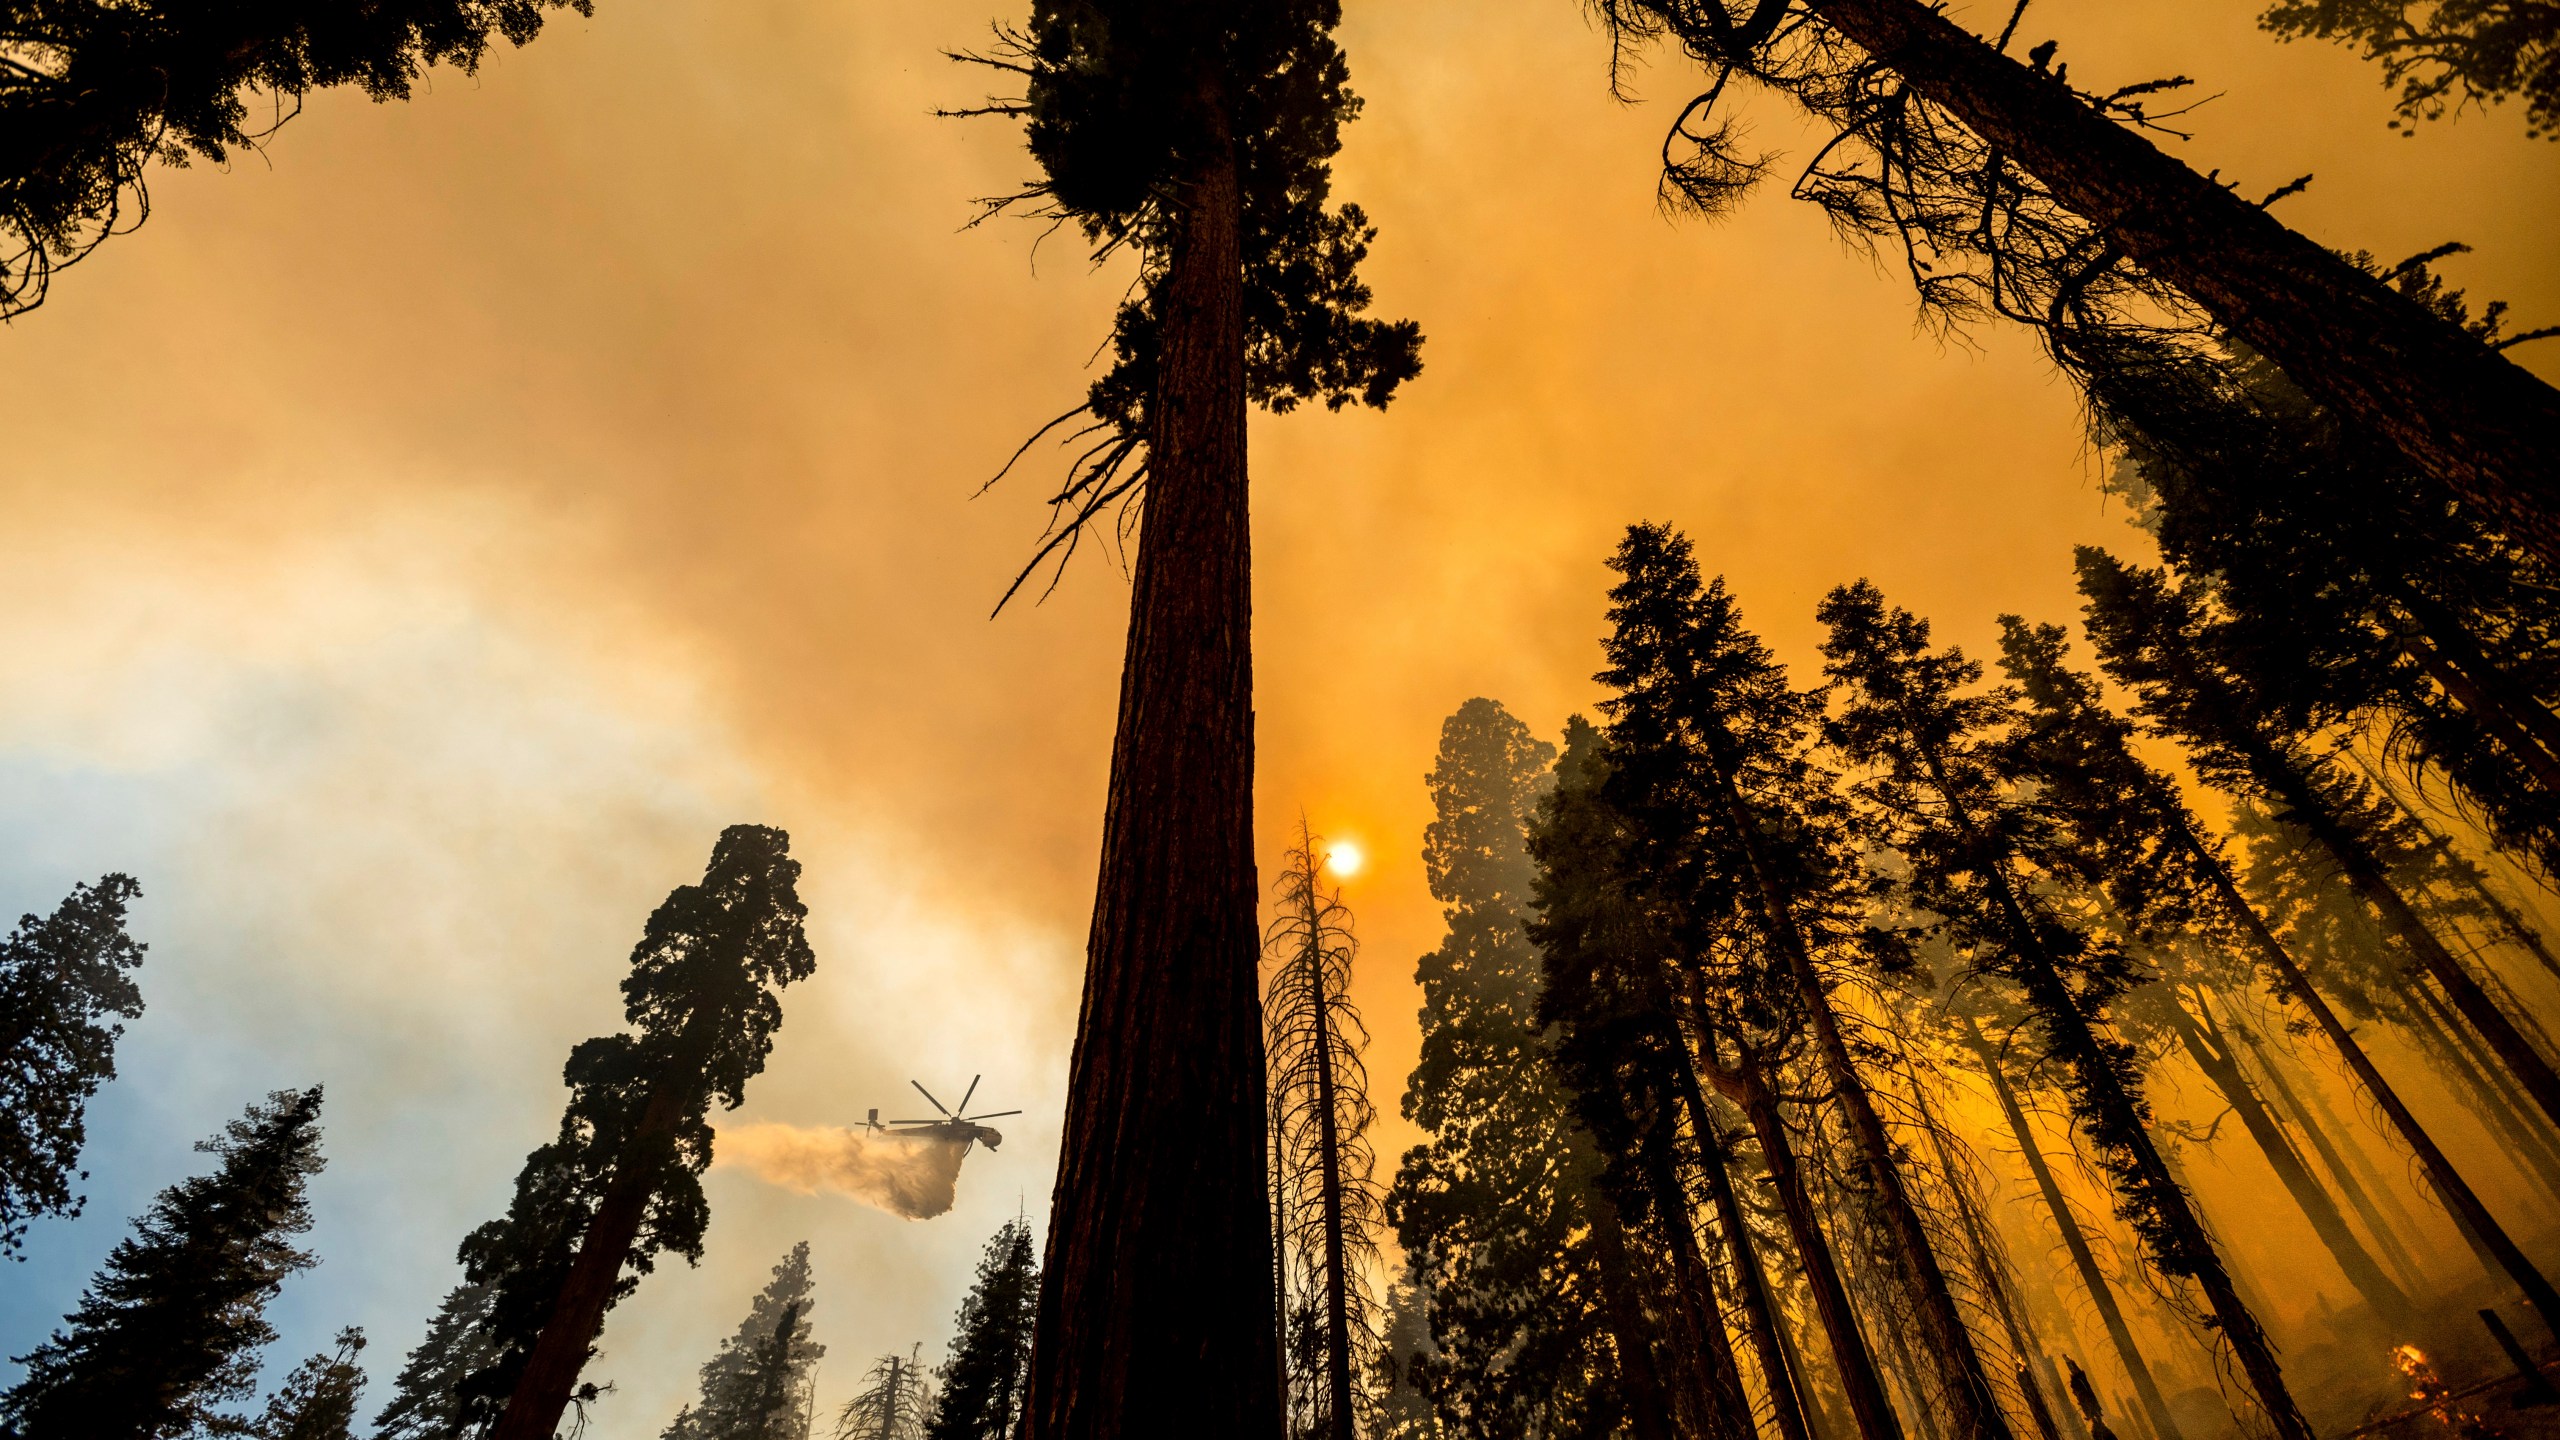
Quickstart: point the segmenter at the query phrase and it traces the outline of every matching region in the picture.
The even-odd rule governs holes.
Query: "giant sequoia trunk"
[[[491,1440],[552,1440],[600,1331],[652,1196],[660,1167],[651,1161],[681,1121],[689,1098],[699,1103],[702,1097],[679,1085],[662,1083],[655,1088],[605,1192],[580,1239],[579,1248],[543,1328],[491,1436]]]
[[[1129,1435],[1195,1433],[1245,1440],[1276,1440],[1282,1428],[1266,1195],[1265,1094],[1251,816],[1252,714],[1240,207],[1234,148],[1220,137],[1190,175],[1166,275],[1157,291],[1161,367],[1149,410],[1148,479],[1082,1004],[1036,1329],[1026,1428],[1031,1440],[1110,1440]]]
[[[2057,80],[2000,53],[1920,0],[1802,0],[1806,7],[2043,183],[2062,204],[2094,224],[2150,275],[2178,288],[2322,403],[2389,442],[2548,559],[2560,560],[2560,393],[2419,305],[2092,108]]]

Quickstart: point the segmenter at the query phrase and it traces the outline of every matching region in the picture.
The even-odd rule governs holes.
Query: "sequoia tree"
[[[1335,42],[1336,0],[1035,0],[1027,30],[1009,33],[989,62],[1023,76],[1025,94],[986,110],[1022,116],[1041,179],[1015,200],[1083,231],[1101,253],[1134,249],[1140,274],[1113,330],[1114,360],[1076,411],[1101,438],[1070,468],[1041,557],[1066,558],[1089,527],[1143,506],[1080,1024],[1074,1050],[1029,1398],[1032,1440],[1171,1430],[1274,1437],[1280,1416],[1271,1289],[1254,861],[1246,412],[1249,402],[1284,411],[1306,401],[1381,405],[1419,368],[1417,327],[1361,318],[1369,296],[1356,271],[1374,232],[1358,208],[1328,204],[1329,164],[1356,104]]]
[[[2199,310],[2357,428],[2394,447],[2548,559],[2560,560],[2560,393],[2383,278],[2287,227],[2215,176],[2197,172],[2151,143],[2145,100],[2176,81],[2139,84],[2104,93],[2076,88],[2046,42],[2023,59],[2006,54],[2018,14],[1996,41],[1982,39],[1924,0],[1606,0],[1601,9],[1623,39],[1667,34],[1717,73],[1712,87],[1681,114],[1665,147],[1669,184],[1700,205],[1728,205],[1767,168],[1712,111],[1735,74],[1788,94],[1834,132],[1798,183],[1845,231],[1901,250],[1925,299],[2038,323],[2116,291]]]
[[[537,34],[549,9],[591,13],[591,0],[376,0],[363,4],[289,0],[250,7],[85,0],[36,0],[0,10],[0,137],[0,320],[41,303],[53,268],[82,257],[109,235],[134,228],[149,210],[145,173],[152,164],[225,163],[236,150],[254,150],[316,90],[353,84],[377,101],[406,99],[431,66],[445,63],[472,74],[497,38],[521,46]]]
[[[782,1017],[778,990],[814,970],[786,834],[770,827],[737,825],[721,833],[701,883],[677,887],[650,917],[622,987],[632,1031],[590,1039],[574,1047],[565,1071],[571,1094],[557,1139],[527,1157],[509,1213],[468,1236],[460,1253],[470,1281],[496,1287],[492,1324],[497,1356],[463,1385],[467,1412],[498,1440],[551,1440],[610,1306],[634,1289],[662,1250],[698,1260],[709,1215],[699,1178],[712,1159],[711,1104],[737,1107],[748,1079],[761,1072]]]
[[[94,884],[78,884],[50,917],[26,915],[0,945],[0,1256],[20,1258],[27,1224],[40,1216],[77,1216],[84,1201],[74,1192],[85,1135],[85,1104],[115,1073],[114,1054],[124,1021],[140,1016],[143,1001],[130,973],[142,963],[145,948],[125,932],[126,909],[140,889],[130,877],[111,873]]]
[[[307,1181],[320,1170],[320,1089],[278,1091],[196,1148],[220,1158],[215,1171],[165,1189],[110,1255],[62,1330],[20,1360],[26,1372],[0,1400],[0,1435],[9,1440],[90,1440],[103,1435],[162,1440],[190,1433],[214,1418],[213,1406],[247,1395],[255,1385],[259,1351],[276,1338],[264,1311],[289,1276],[316,1263],[292,1238],[310,1227]]]

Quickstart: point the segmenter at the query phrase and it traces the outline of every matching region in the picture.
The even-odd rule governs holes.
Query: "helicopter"
[[[957,1111],[945,1106],[918,1082],[910,1082],[943,1116],[938,1120],[893,1120],[883,1123],[876,1108],[870,1110],[864,1126],[868,1131],[925,1137],[961,1144],[964,1153],[970,1145],[982,1143],[991,1151],[1000,1148],[1003,1137],[998,1130],[978,1122],[1024,1113],[1016,1110],[971,1116],[964,1113],[983,1075],[975,1075]]]

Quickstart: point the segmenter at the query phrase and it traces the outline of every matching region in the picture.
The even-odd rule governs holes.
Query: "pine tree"
[[[1348,992],[1356,946],[1348,908],[1322,885],[1318,843],[1301,821],[1298,840],[1275,887],[1278,910],[1264,940],[1271,967],[1265,1002],[1283,1314],[1305,1305],[1307,1353],[1289,1355],[1287,1395],[1290,1434],[1303,1440],[1347,1440],[1367,1430],[1367,1390],[1354,1382],[1374,1367],[1375,1319],[1367,1275],[1376,1262],[1380,1207],[1367,1133],[1375,1118],[1361,1056],[1369,1036]]]
[[[393,1384],[393,1395],[375,1419],[375,1440],[465,1440],[476,1428],[467,1420],[461,1390],[466,1378],[496,1362],[497,1348],[492,1328],[497,1287],[464,1280],[441,1303],[420,1344],[409,1353]]]
[[[2260,17],[2261,26],[2284,39],[2319,38],[2353,46],[2382,67],[2386,84],[2398,86],[2391,126],[2413,136],[2419,120],[2433,120],[2474,105],[2489,106],[2520,96],[2526,101],[2527,136],[2560,135],[2560,4],[2549,0],[2457,0],[2421,5],[2412,0],[2275,0]]]
[[[1903,253],[1926,304],[1952,318],[1995,312],[2044,329],[2073,311],[2204,317],[2273,363],[2346,422],[2398,450],[2547,561],[2560,561],[2560,393],[2379,276],[2278,222],[2266,208],[2160,150],[2140,132],[2157,120],[2144,106],[2176,80],[2092,92],[2072,85],[2049,40],[2021,59],[2005,54],[2023,7],[1994,42],[1973,35],[1925,0],[1613,0],[1602,9],[1623,41],[1668,35],[1717,74],[1710,91],[1685,110],[1665,146],[1667,189],[1705,208],[1729,206],[1769,168],[1713,106],[1735,73],[1786,93],[1835,133],[1796,186],[1845,229]]]
[[[2108,674],[2137,693],[2136,716],[2156,733],[2183,743],[2199,778],[2214,786],[2266,800],[2312,835],[2395,939],[2405,945],[2471,1028],[2554,1123],[2560,1123],[2560,1076],[2445,945],[2388,871],[2373,838],[2390,823],[2361,782],[2309,751],[2298,714],[2288,713],[2281,696],[2259,694],[2221,644],[2225,637],[2197,586],[2175,584],[2161,571],[2126,564],[2094,546],[2080,549],[2078,563],[2090,640]]]
[[[866,1375],[864,1388],[840,1411],[833,1440],[923,1440],[936,1405],[932,1387],[916,1357],[921,1347],[907,1356],[884,1355]]]
[[[1448,1433],[1472,1440],[1502,1440],[1521,1434],[1595,1438],[1615,1433],[1631,1408],[1638,1435],[1666,1434],[1641,1278],[1616,1206],[1592,1184],[1601,1162],[1552,1061],[1551,1038],[1539,1019],[1540,957],[1523,930],[1536,874],[1525,847],[1529,820],[1556,751],[1494,701],[1476,697],[1447,717],[1428,784],[1435,811],[1422,854],[1428,886],[1444,909],[1448,934],[1416,967],[1424,1001],[1419,1061],[1406,1086],[1402,1113],[1429,1137],[1402,1156],[1387,1202],[1426,1319],[1430,1345],[1397,1352],[1404,1381],[1423,1394]]]
[[[40,304],[53,268],[83,256],[108,235],[131,229],[148,213],[145,173],[152,164],[223,163],[237,150],[256,150],[313,90],[354,84],[378,101],[406,99],[431,66],[447,63],[472,74],[495,38],[522,46],[539,31],[546,11],[566,6],[589,14],[589,0],[393,0],[356,6],[300,0],[255,8],[125,4],[112,0],[49,0],[10,6],[0,36],[13,60],[0,80],[0,132],[11,136],[8,161],[0,170],[0,319]]]
[[[937,1372],[941,1392],[924,1440],[1011,1440],[1022,1417],[1038,1294],[1038,1265],[1028,1220],[1010,1221],[991,1238],[981,1258],[975,1280],[959,1314],[949,1359]]]
[[[0,1401],[0,1435],[10,1440],[87,1440],[104,1435],[150,1440],[179,1436],[214,1419],[214,1407],[247,1394],[254,1387],[259,1351],[276,1337],[263,1312],[287,1277],[316,1263],[290,1240],[310,1227],[306,1182],[320,1170],[320,1089],[276,1092],[196,1148],[220,1158],[217,1170],[165,1189],[111,1254],[63,1328],[20,1361],[26,1373]]]
[[[1246,406],[1383,404],[1419,368],[1417,327],[1361,317],[1370,295],[1356,273],[1374,231],[1356,207],[1329,204],[1329,164],[1356,103],[1335,41],[1338,1],[1035,0],[1029,24],[993,62],[1026,78],[1024,98],[989,109],[1022,117],[1043,178],[1019,198],[1046,218],[1077,223],[1100,251],[1135,249],[1140,278],[1114,329],[1115,361],[1076,410],[1102,433],[1056,496],[1055,525],[1037,557],[1066,557],[1096,518],[1145,492],[1082,1014],[1072,1067],[1029,1405],[1036,1440],[1189,1428],[1260,1430],[1279,1416],[1256,960]]]
[[[94,884],[78,885],[49,918],[27,915],[0,945],[0,1256],[22,1259],[28,1222],[46,1216],[78,1216],[84,1199],[73,1191],[85,1135],[85,1103],[115,1074],[114,1051],[123,1027],[112,1018],[137,1019],[144,1004],[130,973],[142,963],[146,948],[125,934],[126,907],[140,894],[136,881],[111,873]]]
[[[235,1433],[257,1440],[352,1440],[366,1375],[357,1358],[367,1343],[360,1328],[350,1327],[339,1331],[332,1350],[311,1356],[291,1372],[258,1418],[236,1428],[228,1425],[219,1426],[216,1433]]]
[[[1596,678],[1617,692],[1601,706],[1611,718],[1612,799],[1635,823],[1634,863],[1679,877],[1692,925],[1733,933],[1777,963],[1767,982],[1790,986],[1861,1161],[1860,1177],[1875,1199],[1897,1277],[1909,1292],[1937,1372],[1937,1398],[1954,1435],[2004,1440],[2009,1431],[1864,1076],[1851,1054],[1815,955],[1858,938],[1863,879],[1841,834],[1831,776],[1812,758],[1822,696],[1792,689],[1783,668],[1748,630],[1721,580],[1703,585],[1687,539],[1662,526],[1633,525],[1610,563],[1622,580],[1611,592],[1609,667]]]
[[[1834,744],[1868,772],[1855,788],[1872,835],[1904,857],[1910,893],[1921,907],[1943,919],[1948,934],[1976,954],[1974,969],[2015,986],[2045,1052],[2064,1077],[2075,1120],[2116,1187],[2120,1211],[2162,1273],[2194,1282],[2279,1437],[2309,1440],[2310,1432],[2288,1390],[2271,1344],[2238,1293],[2223,1260],[2153,1140],[2142,1082],[2129,1047],[2108,1029],[2107,1009],[2139,975],[2127,955],[2067,921],[2036,880],[2068,878],[2051,820],[2015,794],[2004,744],[2017,720],[2013,691],[1972,692],[1981,668],[1956,649],[1932,650],[1925,621],[1888,605],[1871,584],[1835,588],[1819,608],[1828,672],[1846,694],[1829,727]]]
[[[663,1250],[697,1261],[709,1215],[698,1176],[712,1160],[711,1104],[737,1107],[747,1081],[762,1070],[782,1015],[777,991],[814,970],[786,833],[742,824],[723,831],[700,884],[678,887],[650,918],[622,987],[633,1032],[594,1038],[574,1047],[565,1072],[572,1095],[557,1139],[528,1156],[509,1214],[468,1236],[460,1252],[469,1279],[496,1287],[492,1324],[498,1356],[464,1383],[465,1414],[474,1425],[494,1422],[494,1440],[548,1440],[561,1420],[609,1307],[634,1289]]]
[[[826,1351],[811,1339],[812,1279],[807,1241],[797,1243],[777,1266],[737,1331],[701,1369],[699,1396],[664,1433],[664,1440],[801,1440],[811,1420],[815,1363]]]

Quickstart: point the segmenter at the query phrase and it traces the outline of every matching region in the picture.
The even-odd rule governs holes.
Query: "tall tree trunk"
[[[2099,1268],[2088,1241],[2056,1179],[2010,1083],[1998,1053],[1970,1016],[1965,1019],[1966,1042],[1982,1067],[1997,1102],[2061,1237],[2158,1440],[2182,1440],[2182,1435],[2131,1332],[2110,1282]]]
[[[1240,206],[1234,147],[1216,136],[1185,185],[1167,273],[1158,290],[1159,374],[1149,409],[1148,478],[1082,1003],[1036,1328],[1027,1424],[1029,1440],[1091,1440],[1178,1432],[1276,1440],[1283,1425],[1268,1262],[1274,1238],[1264,1204],[1266,1084],[1257,973],[1257,895],[1251,817],[1253,737]]]
[[[2369,1056],[2241,893],[2225,865],[2195,834],[2182,828],[2178,839],[2211,881],[2233,919],[2239,922],[2258,954],[2279,978],[2278,992],[2302,1005],[2418,1160],[2434,1192],[2479,1243],[2485,1246],[2549,1327],[2560,1339],[2560,1295],[2508,1236],[2373,1063]]]
[[[2468,672],[2453,663],[2423,635],[2404,634],[2401,644],[2428,677],[2437,683],[2459,707],[2481,725],[2546,794],[2560,795],[2560,758],[2522,726],[2514,712],[2503,704]]]
[[[1778,1440],[1812,1440],[1800,1393],[1779,1336],[1780,1319],[1769,1293],[1766,1275],[1730,1176],[1729,1149],[1721,1128],[1711,1124],[1704,1136],[1712,1149],[1703,1168],[1729,1263],[1736,1278],[1735,1289],[1744,1314],[1745,1328],[1767,1392]]]
[[[1975,871],[1997,904],[2019,969],[2015,977],[2042,1023],[2053,1055],[2071,1068],[2082,1098],[2116,1135],[2127,1166],[2144,1195],[2125,1199],[2143,1206],[2180,1253],[2167,1257],[2202,1289],[2222,1341],[2231,1347],[2280,1440],[2315,1440],[2291,1395],[2270,1341],[2237,1290],[2230,1271],[2179,1181],[2171,1174],[2151,1134],[2142,1109],[2116,1069],[2107,1062],[2093,1021],[2083,1010],[2024,907],[2009,874],[2007,850],[1989,844],[1949,778],[1941,751],[1924,746],[1920,752],[1930,783],[1976,862]]]
[[[2490,908],[2510,938],[2527,950],[2550,977],[2560,980],[2560,956],[2555,956],[2538,931],[2489,886],[2487,873],[2455,853],[2451,839],[2423,814],[2392,783],[2383,767],[2357,754],[2357,764],[2396,807],[2438,847],[2447,853],[2450,866],[2472,893]],[[2560,795],[2560,782],[2550,787],[2555,795]]]
[[[2419,974],[2404,977],[2396,988],[2410,1014],[2418,1021],[2415,1032],[2430,1052],[2470,1093],[2472,1110],[2501,1141],[2526,1175],[2555,1200],[2560,1200],[2560,1157],[2554,1154],[2548,1130],[2528,1115],[2529,1102],[2517,1093],[2495,1059]]]
[[[1315,1048],[1325,1275],[1327,1432],[1334,1440],[1353,1440],[1351,1343],[1336,1083],[1331,1050],[1332,1027],[1321,974],[1315,978]],[[1321,933],[1310,914],[1308,945],[1320,945]]]
[[[1627,1246],[1623,1218],[1612,1200],[1594,1184],[1585,1188],[1592,1209],[1591,1229],[1600,1275],[1601,1300],[1606,1311],[1630,1426],[1637,1440],[1677,1440],[1669,1401],[1653,1347],[1654,1326],[1648,1321],[1638,1296],[1634,1259]]]
[[[600,1202],[580,1238],[579,1248],[528,1360],[491,1435],[491,1440],[552,1440],[591,1352],[661,1172],[651,1152],[661,1150],[684,1116],[688,1100],[701,1100],[697,1089],[662,1082],[655,1087]]]
[[[2390,1266],[2405,1290],[2423,1290],[2426,1280],[2408,1249],[2408,1238],[2417,1232],[2414,1220],[2399,1203],[2314,1086],[2298,1092],[2285,1072],[2286,1061],[2268,1048],[2253,1029],[2234,1020],[2224,1024],[2225,1033],[2236,1034],[2249,1052],[2280,1114],[2302,1133],[2332,1178],[2332,1183],[2365,1225],[2379,1256]]]
[[[2553,1123],[2560,1124],[2560,1077],[2428,927],[2390,879],[2380,860],[2314,788],[2308,777],[2270,746],[2256,745],[2249,754],[2259,781],[2276,794],[2290,814],[2334,858],[2347,882],[2440,985],[2460,1013]]]
[[[1802,999],[1822,1063],[1896,1246],[1896,1269],[1912,1297],[1940,1383],[1938,1399],[1958,1440],[2011,1440],[2011,1432],[1984,1371],[1977,1349],[1899,1167],[1896,1150],[1841,1032],[1828,990],[1812,959],[1812,948],[1796,916],[1797,899],[1778,883],[1765,854],[1759,824],[1738,783],[1732,741],[1718,722],[1708,737],[1723,812],[1748,863],[1752,896],[1766,936],[1782,958]]]
[[[2091,107],[2056,79],[2009,58],[1920,0],[1805,0],[1809,9],[2046,185],[2060,203],[2097,226],[2147,273],[2178,288],[2322,403],[2387,441],[2547,559],[2560,559],[2560,395],[2529,373],[2396,291]]]
[[[2060,1440],[2047,1397],[2029,1362],[2044,1362],[2041,1347],[2010,1288],[2013,1277],[2007,1266],[2003,1248],[1979,1208],[1978,1197],[1950,1145],[1947,1133],[1918,1074],[1905,1066],[1922,1124],[1935,1152],[1972,1259],[1982,1297],[1998,1318],[2018,1364],[2014,1382],[2041,1440]]]
[[[2174,994],[2165,998],[2164,1011],[2189,1057],[2225,1098],[2351,1285],[2393,1334],[2407,1334],[2416,1320],[2415,1308],[2354,1234],[2332,1196],[2313,1175],[2246,1078],[2222,1034],[2207,1034]]]
[[[1901,1440],[1901,1432],[1870,1348],[1862,1332],[1836,1260],[1807,1189],[1775,1095],[1755,1060],[1746,1053],[1731,1069],[1712,1062],[1706,1071],[1719,1090],[1743,1110],[1762,1149],[1764,1162],[1804,1268],[1804,1272],[1861,1440]]]

